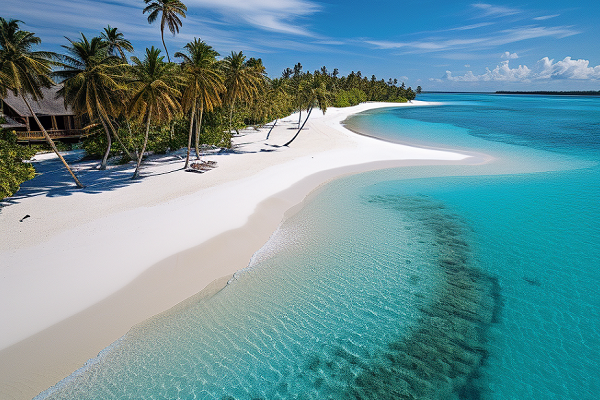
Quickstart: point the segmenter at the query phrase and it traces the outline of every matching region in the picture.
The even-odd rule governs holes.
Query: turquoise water
[[[477,95],[423,95],[420,99],[444,103],[434,106],[371,111],[350,119],[348,124],[361,132],[390,140],[446,148],[473,149],[496,157],[486,165],[403,168],[365,173],[337,180],[313,193],[299,212],[287,219],[245,270],[238,273],[227,287],[211,298],[191,298],[182,305],[137,327],[76,373],[38,397],[57,399],[357,399],[598,399],[600,392],[600,166],[600,99]]]

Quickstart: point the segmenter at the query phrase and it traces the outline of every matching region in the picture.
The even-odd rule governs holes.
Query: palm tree
[[[87,115],[91,122],[98,121],[102,124],[107,138],[107,148],[101,162],[100,169],[105,170],[112,143],[110,131],[108,125],[112,125],[109,118],[118,114],[119,98],[124,88],[119,82],[123,78],[118,74],[121,66],[119,57],[108,54],[108,43],[96,36],[89,41],[82,32],[80,41],[74,41],[67,38],[71,46],[61,46],[67,50],[68,55],[63,55],[63,69],[53,73],[65,86],[58,92],[65,98],[65,103],[70,105],[78,116]],[[130,159],[130,154],[119,139]],[[116,135],[114,128],[112,133]]]
[[[298,62],[293,69],[293,74],[291,79],[294,96],[294,101],[299,113],[298,120],[298,126],[300,127],[302,115],[302,110],[303,106],[302,101],[302,95],[300,89],[300,84],[305,74],[302,71],[303,66]]]
[[[226,90],[223,84],[223,78],[218,68],[216,58],[219,54],[213,48],[202,41],[195,38],[194,41],[185,45],[186,52],[178,52],[173,55],[177,58],[183,58],[182,67],[185,74],[185,87],[183,91],[182,104],[185,110],[190,112],[190,125],[186,160],[184,168],[187,169],[189,165],[190,152],[194,121],[194,117],[198,112],[198,118],[196,122],[195,148],[197,157],[199,158],[199,135],[204,111],[210,112],[217,106],[221,104],[220,94]]]
[[[248,101],[255,97],[258,93],[259,88],[262,84],[264,79],[264,66],[257,60],[252,59],[246,62],[246,58],[241,51],[239,52],[233,52],[223,60],[223,68],[225,79],[225,85],[227,89],[225,96],[225,103],[229,105],[230,110],[229,115],[229,135],[231,135],[233,113],[236,101]]]
[[[50,77],[51,69],[54,64],[55,54],[50,52],[40,51],[32,51],[32,47],[41,43],[41,39],[33,33],[21,30],[19,26],[20,20],[6,20],[0,16],[0,95],[8,90],[12,91],[15,96],[20,96],[34,119],[42,131],[46,140],[67,169],[78,187],[84,187],[75,175],[65,160],[59,153],[54,143],[32,109],[27,98],[29,95],[35,102],[43,98],[42,88],[49,88],[55,84]]]
[[[126,57],[124,51],[131,52],[135,51],[130,41],[124,38],[123,34],[117,30],[119,28],[112,28],[109,24],[101,34],[101,38],[108,44],[107,50],[108,54],[116,56],[119,55],[124,62],[126,62]]]
[[[182,21],[180,20],[179,15],[185,18],[186,16],[187,7],[179,0],[144,0],[145,4],[149,4],[143,11],[143,13],[150,13],[148,17],[148,22],[153,23],[161,13],[161,37],[169,63],[170,59],[168,51],[164,41],[164,32],[165,24],[167,25],[169,30],[172,34],[179,33],[179,29],[182,25]]]
[[[320,76],[308,73],[300,84],[299,88],[301,95],[302,103],[306,108],[308,113],[306,118],[293,138],[282,146],[288,146],[296,139],[300,132],[304,127],[309,118],[314,107],[317,106],[325,115],[328,105],[328,95],[325,84]]]
[[[146,49],[146,57],[142,62],[136,57],[131,58],[133,62],[131,87],[134,93],[130,101],[129,112],[130,116],[136,116],[140,121],[146,119],[145,138],[132,179],[138,178],[139,170],[148,140],[150,126],[152,122],[158,123],[170,120],[181,109],[177,99],[181,94],[177,88],[181,80],[176,73],[176,65],[171,63],[165,63],[160,55],[161,50],[153,47]]]
[[[282,78],[276,78],[269,81],[267,92],[268,103],[271,111],[277,116],[287,110],[287,105],[290,99],[288,93],[289,86],[286,80]],[[272,131],[278,122],[278,118],[277,117],[268,132],[265,140],[268,140]]]

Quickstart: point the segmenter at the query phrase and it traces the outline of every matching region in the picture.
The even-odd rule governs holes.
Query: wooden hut
[[[63,98],[56,95],[61,86],[55,86],[42,89],[43,99],[37,102],[32,100],[30,96],[26,96],[28,101],[39,120],[52,139],[76,139],[86,135],[87,131],[83,130],[80,119],[76,117],[70,107],[65,107]],[[1,128],[9,129],[15,131],[19,141],[29,142],[44,141],[44,135],[21,97],[8,92],[7,96],[0,100],[0,112],[6,123],[0,124]]]

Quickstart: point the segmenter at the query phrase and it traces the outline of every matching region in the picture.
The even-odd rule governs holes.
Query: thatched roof
[[[74,113],[70,107],[65,107],[63,97],[57,97],[57,93],[61,86],[57,85],[50,88],[46,88],[42,89],[43,99],[37,102],[32,100],[31,96],[25,96],[35,113],[39,116],[51,116],[74,115]],[[3,101],[18,114],[23,117],[31,115],[27,107],[21,97],[15,97],[12,92],[9,91]]]
[[[7,122],[4,124],[0,124],[0,128],[9,129],[20,128],[24,128],[27,126],[24,124],[20,123],[9,117],[5,115],[1,117]]]

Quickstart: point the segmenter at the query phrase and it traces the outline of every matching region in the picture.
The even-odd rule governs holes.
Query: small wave
[[[70,375],[64,378],[53,386],[37,395],[31,400],[43,400],[47,399],[69,385],[73,383],[78,379],[82,377],[92,368],[97,365],[113,350],[120,346],[127,335],[124,335],[99,352],[97,356],[86,361],[84,365],[75,371]]]

